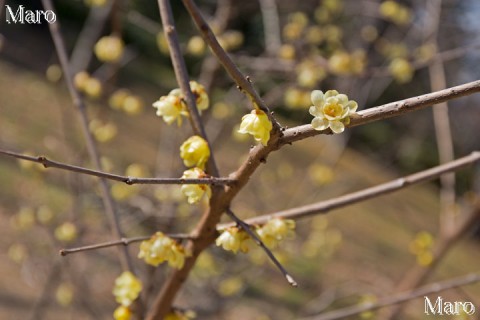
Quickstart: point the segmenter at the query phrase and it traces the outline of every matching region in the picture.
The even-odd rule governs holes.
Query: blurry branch
[[[464,286],[480,282],[480,273],[473,273],[465,276],[455,278],[430,284],[422,287],[415,290],[403,292],[398,294],[383,298],[373,303],[367,303],[346,308],[326,313],[322,315],[310,317],[302,318],[302,320],[330,320],[341,319],[362,313],[368,311],[375,310],[380,308],[405,302],[428,295],[441,292],[450,289]]]
[[[129,185],[138,184],[199,184],[218,185],[231,184],[235,182],[234,180],[228,178],[218,177],[212,177],[195,179],[173,178],[142,178],[118,175],[95,170],[94,170],[50,160],[43,156],[30,156],[17,153],[0,149],[0,154],[1,154],[32,162],[41,163],[46,168],[51,167],[78,173],[95,176],[116,181],[123,182]]]
[[[285,269],[282,265],[273,254],[270,249],[266,247],[266,246],[253,230],[252,231],[251,227],[237,216],[234,213],[229,207],[226,211],[227,215],[251,237],[254,242],[264,250],[267,255],[275,265],[281,272],[289,283],[291,285],[295,288],[298,284],[294,279]]]
[[[476,206],[471,213],[465,215],[462,221],[455,225],[455,228],[449,235],[441,234],[432,250],[433,258],[432,263],[426,267],[416,264],[409,270],[405,274],[394,291],[399,292],[406,290],[411,290],[419,285],[433,272],[456,242],[466,235],[468,230],[475,228],[480,218],[480,204],[477,200]],[[402,309],[402,305],[397,305],[386,313],[381,319],[395,319]]]
[[[189,82],[189,77],[185,62],[182,55],[175,26],[175,24],[169,0],[158,0],[158,2],[163,28],[170,52],[170,54],[177,82],[185,98],[190,117],[189,116],[192,128],[195,134],[200,136],[206,140],[209,146],[210,150],[212,150],[212,146],[208,139],[198,110],[196,104],[196,99],[191,90]],[[207,164],[207,169],[208,173],[214,176],[218,176],[219,174],[213,155],[212,151]]]
[[[119,240],[106,242],[74,248],[67,249],[63,249],[59,250],[60,256],[65,256],[69,254],[87,251],[100,249],[109,247],[122,245],[127,247],[129,244],[143,241],[147,240],[151,238],[151,236],[140,236],[142,237],[124,238]],[[193,237],[189,235],[185,234],[167,234],[165,235],[173,239],[183,240],[184,239],[192,239]]]
[[[397,116],[436,104],[464,96],[480,92],[480,80],[471,82],[446,89],[406,99],[359,111],[356,115],[352,116],[350,122],[346,127],[348,128],[366,124],[376,121],[385,119]],[[330,130],[317,131],[309,124],[286,129],[284,135],[280,139],[280,144],[290,143],[320,134],[331,134]]]
[[[39,297],[31,309],[29,319],[33,320],[40,319],[44,318],[45,309],[46,309],[48,305],[52,300],[51,296],[60,279],[59,274],[61,270],[59,261],[55,261],[55,263],[51,267],[49,271],[48,276],[43,286],[42,290],[37,290],[39,293]]]
[[[263,224],[273,218],[281,218],[296,219],[304,217],[328,212],[333,210],[396,191],[425,181],[432,180],[448,172],[455,171],[470,165],[480,160],[480,151],[475,151],[469,155],[445,164],[441,165],[385,183],[369,188],[327,200],[308,205],[247,219],[245,222],[250,225]],[[216,228],[223,229],[233,224],[221,224]]]
[[[101,169],[100,157],[93,138],[89,130],[85,104],[81,96],[74,86],[73,81],[73,75],[69,67],[66,48],[60,32],[60,26],[58,20],[54,23],[48,24],[50,31],[60,62],[68,89],[74,105],[79,112],[82,127],[82,131],[85,139],[89,155],[96,169],[100,171]],[[100,188],[104,205],[109,219],[113,235],[117,238],[123,237],[118,217],[114,206],[114,202],[110,194],[108,185],[106,179],[100,178]],[[122,269],[132,271],[132,263],[127,248],[123,248],[121,257]],[[42,4],[45,9],[55,11],[51,0],[42,0]]]
[[[93,6],[91,7],[87,18],[76,42],[71,55],[70,66],[72,73],[75,74],[80,71],[87,69],[93,55],[93,48],[95,43],[100,36],[104,26],[110,14],[114,0],[109,0],[105,6]]]
[[[281,127],[279,123],[273,117],[268,107],[258,94],[249,80],[239,69],[221,46],[196,5],[193,0],[183,0],[184,5],[201,33],[203,38],[231,78],[235,81],[241,91],[245,93],[251,100],[254,106],[259,108],[267,114],[271,121],[274,129],[274,131],[279,131]]]
[[[446,102],[442,102],[433,108],[433,115],[435,131],[440,163],[446,163],[454,159],[454,154],[452,136],[448,111],[448,106]],[[455,176],[452,172],[451,174],[442,175],[440,178],[441,189],[440,190],[440,232],[444,234],[448,234],[453,231],[455,220],[454,214],[455,204]],[[439,25],[441,13],[442,0],[435,0],[426,3],[431,21],[429,42],[430,41],[435,49],[434,54],[437,54],[438,48],[437,41]],[[442,60],[435,60],[428,68],[431,87],[432,90],[439,90],[444,89],[447,87],[445,69]]]
[[[271,55],[276,55],[281,45],[280,21],[279,20],[278,9],[275,0],[259,0],[260,7],[262,15],[263,24],[264,28],[265,44],[266,51]]]

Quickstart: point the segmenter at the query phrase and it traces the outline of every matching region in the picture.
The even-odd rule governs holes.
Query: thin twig
[[[175,26],[175,24],[169,0],[158,0],[158,2],[163,28],[169,48],[172,62],[176,78],[183,95],[184,95],[189,112],[190,117],[189,118],[194,132],[206,140],[209,146],[210,150],[212,150],[211,145],[208,139],[198,110],[196,104],[196,99],[191,90],[189,82],[189,78],[185,62],[182,55]],[[211,151],[211,155],[207,164],[207,168],[209,173],[214,176],[218,176],[219,174],[213,155]]]
[[[417,289],[416,290],[403,292],[392,296],[383,298],[376,302],[372,303],[357,305],[330,312],[317,316],[304,318],[301,320],[329,320],[342,319],[368,311],[374,310],[388,306],[398,304],[431,294],[438,293],[450,289],[464,286],[480,282],[480,273],[473,273],[468,275],[447,280],[430,284]]]
[[[62,249],[58,252],[61,256],[65,256],[69,254],[98,249],[121,245],[126,246],[130,244],[147,240],[151,238],[151,236],[139,236],[141,237],[124,238],[117,240],[79,247],[66,249]],[[181,240],[186,239],[190,240],[194,238],[187,234],[165,234],[169,237],[173,239],[177,239]]]
[[[46,168],[51,167],[78,173],[85,174],[116,181],[123,182],[129,185],[138,184],[196,184],[219,185],[226,185],[235,183],[233,179],[222,177],[213,177],[193,179],[177,178],[143,178],[118,175],[68,164],[51,160],[43,156],[31,156],[0,149],[0,154],[1,154],[32,162],[41,163]]]
[[[249,225],[235,215],[233,211],[229,207],[226,211],[227,215],[247,233],[265,252],[272,261],[282,273],[289,283],[291,285],[294,287],[298,286],[297,282],[294,279],[285,269],[282,265],[276,258],[271,251],[262,241],[257,235],[250,227]]]
[[[470,165],[480,160],[480,151],[475,151],[469,155],[445,164],[441,165],[400,178],[372,187],[327,200],[270,214],[260,216],[246,220],[245,222],[250,225],[264,224],[269,220],[273,218],[281,218],[296,219],[318,214],[324,214],[332,210],[340,208],[399,190],[425,181],[432,180],[446,173],[455,171]],[[216,229],[223,229],[233,225],[230,223],[228,224],[220,224]]]
[[[221,64],[230,76],[236,83],[241,90],[246,93],[253,103],[255,108],[259,108],[267,114],[272,123],[274,131],[278,131],[282,128],[280,125],[272,115],[268,107],[254,88],[252,84],[249,80],[239,69],[221,46],[196,5],[193,0],[183,0],[184,5],[201,33],[203,38],[212,50]]]
[[[101,171],[101,167],[100,158],[93,138],[89,130],[85,104],[81,96],[74,86],[73,81],[73,75],[69,67],[66,47],[60,31],[60,26],[58,20],[54,23],[48,24],[50,31],[63,72],[66,83],[74,104],[76,108],[79,112],[82,130],[86,143],[89,155],[96,169]],[[117,238],[122,238],[123,236],[113,200],[110,194],[108,184],[105,179],[100,178],[100,187],[103,203],[109,219],[113,235]],[[127,248],[121,248],[121,261],[123,270],[132,270],[132,263]],[[51,0],[42,0],[42,4],[45,9],[55,11]]]

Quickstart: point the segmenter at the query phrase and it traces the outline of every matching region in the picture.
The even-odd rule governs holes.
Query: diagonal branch
[[[51,160],[43,156],[31,156],[0,149],[0,154],[1,154],[32,162],[41,163],[46,168],[51,167],[78,173],[95,176],[116,181],[123,182],[129,185],[138,184],[197,184],[220,185],[226,185],[235,183],[235,181],[231,179],[222,177],[213,177],[193,179],[177,178],[141,178],[128,176],[124,176],[86,168]]]
[[[269,248],[266,247],[266,246],[253,230],[251,229],[249,225],[235,215],[233,211],[229,207],[226,211],[227,215],[247,233],[256,243],[259,246],[264,250],[267,255],[282,273],[289,283],[291,285],[296,288],[298,285],[291,275],[287,272],[280,262],[278,261]]]
[[[358,305],[349,307],[312,317],[302,318],[302,320],[331,320],[342,319],[368,311],[374,310],[388,306],[398,304],[431,294],[437,293],[451,289],[468,285],[480,282],[480,273],[473,273],[465,276],[455,278],[430,284],[422,287],[415,290],[403,292],[392,296],[383,298],[374,303]]]
[[[274,131],[279,131],[281,128],[280,124],[274,119],[268,107],[257,92],[249,80],[239,69],[221,46],[196,5],[193,0],[183,0],[184,5],[201,33],[202,37],[212,50],[216,57],[230,76],[236,83],[241,90],[246,93],[251,100],[253,104],[259,108],[267,114],[272,123]]]
[[[396,191],[425,181],[432,180],[446,173],[455,171],[470,165],[476,162],[480,161],[480,151],[475,151],[469,155],[448,163],[441,165],[410,175],[387,182],[379,185],[331,199],[299,207],[260,216],[246,220],[246,224],[263,224],[273,218],[282,218],[297,219],[313,215],[326,213],[333,210]],[[233,225],[231,223],[227,224],[219,224],[216,229],[223,229]]]
[[[212,146],[208,139],[198,110],[196,104],[196,99],[190,88],[189,78],[185,62],[182,55],[174,20],[170,4],[170,0],[158,0],[158,4],[160,9],[160,13],[163,27],[169,48],[176,79],[185,98],[189,113],[192,127],[194,132],[206,140],[209,146],[210,150],[212,150]],[[207,165],[208,171],[211,175],[215,176],[219,175],[217,167],[213,155],[212,151]]]

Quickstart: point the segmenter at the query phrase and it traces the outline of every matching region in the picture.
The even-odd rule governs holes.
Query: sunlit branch
[[[369,188],[327,200],[312,204],[264,215],[246,220],[246,224],[263,224],[273,218],[281,218],[296,219],[312,215],[320,214],[324,214],[332,210],[340,208],[383,195],[426,181],[435,179],[445,173],[455,171],[470,165],[480,160],[480,151],[475,151],[469,155],[448,163],[441,165],[410,175],[400,178]],[[216,229],[223,229],[233,224],[220,224]]]
[[[138,184],[197,184],[220,185],[225,185],[234,183],[235,181],[229,178],[217,177],[212,177],[195,179],[173,178],[144,178],[125,176],[114,174],[67,164],[51,160],[43,156],[30,156],[0,149],[0,154],[1,154],[17,158],[22,160],[34,162],[42,164],[46,168],[51,167],[74,172],[95,176],[116,181],[123,182],[129,185]]]
[[[291,285],[295,287],[298,285],[294,279],[286,270],[273,254],[270,249],[266,247],[266,246],[253,230],[252,231],[251,227],[242,220],[236,216],[232,210],[228,208],[226,211],[227,215],[247,233],[256,243],[259,246],[265,251],[267,255],[282,273],[289,283]]]
[[[115,246],[121,246],[119,245],[127,246],[133,243],[139,242],[147,240],[151,238],[151,236],[140,236],[142,237],[124,238],[119,240],[106,242],[90,245],[79,247],[66,249],[62,249],[59,251],[60,255],[65,256],[69,254],[87,251],[100,249]],[[165,234],[169,237],[173,239],[183,240],[184,239],[192,239],[192,236],[185,234]]]

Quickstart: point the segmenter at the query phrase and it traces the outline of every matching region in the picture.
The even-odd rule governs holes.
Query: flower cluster
[[[97,79],[93,77],[91,77],[89,73],[85,71],[81,71],[75,75],[73,81],[75,86],[80,92],[84,93],[91,98],[97,98],[101,96],[102,92],[102,86],[101,82]]]
[[[429,266],[433,262],[434,256],[432,250],[434,242],[434,239],[431,233],[424,231],[420,231],[416,236],[414,240],[410,243],[409,247],[409,251],[416,256],[417,263],[421,266]]]
[[[268,142],[270,138],[270,132],[272,129],[272,124],[267,116],[263,110],[255,109],[250,112],[252,113],[246,115],[242,117],[242,121],[239,128],[238,132],[244,134],[251,134],[255,139],[257,141],[261,142],[265,146]]]
[[[189,115],[185,101],[185,98],[178,88],[173,90],[166,96],[159,97],[161,98],[153,103],[153,107],[157,109],[156,115],[164,118],[163,119],[168,125],[176,121],[179,126],[182,122],[182,116],[187,116]],[[196,99],[197,108],[200,112],[207,109],[209,105],[209,98],[203,86],[195,81],[190,81],[190,87],[192,92]]]
[[[275,248],[281,240],[286,238],[290,238],[294,236],[295,220],[274,218],[270,220],[264,225],[256,229],[257,234],[265,245],[270,248]]]
[[[99,39],[99,40],[95,45],[94,50],[95,54],[100,61],[107,62],[115,62],[119,61],[122,56],[124,49],[124,44],[122,39],[116,36],[106,36]]]
[[[130,271],[125,271],[115,280],[115,284],[112,292],[116,300],[120,305],[114,312],[114,319],[119,320],[129,320],[131,316],[131,312],[129,308],[133,301],[137,299],[142,289],[142,285],[141,281],[137,278]]]
[[[160,232],[156,232],[149,240],[146,240],[141,243],[138,258],[142,258],[148,265],[157,266],[163,262],[167,261],[169,265],[174,268],[181,269],[184,264],[186,255],[185,250],[181,245],[174,240]]]
[[[355,112],[358,106],[356,102],[348,99],[347,95],[343,94],[339,94],[336,90],[328,90],[325,94],[319,90],[314,90],[311,94],[311,100],[314,105],[310,107],[309,111],[314,117],[311,123],[313,128],[317,130],[323,130],[330,128],[335,133],[340,133],[344,131],[345,127],[345,123],[348,123],[350,119],[349,117]]]
[[[109,98],[109,104],[111,108],[117,110],[121,110],[130,115],[136,115],[142,112],[144,106],[144,102],[139,96],[131,94],[129,90],[125,89],[117,89]]]
[[[206,198],[206,199],[210,198],[211,194],[211,190],[210,186],[202,184],[183,184],[181,188],[182,193],[187,197],[188,203],[192,204],[197,203],[201,200]],[[207,176],[203,170],[196,167],[191,169],[184,171],[182,178],[187,179],[193,179],[204,178]]]
[[[243,230],[237,227],[230,227],[223,231],[221,235],[216,239],[216,245],[223,247],[224,250],[231,251],[237,253],[239,250],[245,253],[249,251],[249,244],[251,240],[248,234]]]
[[[210,156],[210,152],[208,144],[206,140],[199,136],[195,135],[188,139],[181,145],[180,150],[180,156],[183,160],[185,166],[190,167],[197,167],[203,170]]]
[[[398,25],[405,25],[411,22],[412,18],[411,10],[403,5],[396,1],[390,0],[385,0],[379,7],[379,11],[382,16]]]

